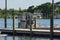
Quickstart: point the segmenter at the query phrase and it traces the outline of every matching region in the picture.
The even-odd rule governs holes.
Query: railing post
[[[34,17],[34,28],[36,28],[36,17]]]
[[[7,18],[5,14],[5,28],[7,28]]]
[[[21,28],[21,19],[20,18],[22,17],[17,17],[19,18],[18,21],[18,28]]]
[[[32,23],[31,25],[32,19],[31,20],[32,16],[30,15],[30,35],[32,38]]]
[[[5,15],[4,18],[5,16],[5,28],[7,28],[7,0],[5,0],[5,13],[4,11]]]
[[[27,16],[28,16],[26,12],[26,28],[28,28],[27,21]]]
[[[13,16],[13,36],[15,33],[14,34],[15,31],[15,16]]]
[[[54,0],[52,0],[52,13],[50,21],[50,40],[53,40],[53,35],[54,31],[53,33],[54,22],[53,23],[54,19]]]
[[[19,16],[19,20],[17,21],[19,21],[18,26],[18,28],[22,28],[22,16]]]

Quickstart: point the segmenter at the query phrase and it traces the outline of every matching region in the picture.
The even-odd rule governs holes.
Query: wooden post
[[[30,36],[32,36],[32,23],[31,25],[32,18],[31,20],[32,16],[30,14]]]
[[[54,0],[52,0],[52,13],[50,21],[50,32],[51,36],[50,34],[50,40],[53,40],[53,33],[54,21],[53,23],[54,19]]]
[[[20,28],[20,22],[18,22],[18,28]],[[19,19],[18,21],[20,21]]]
[[[13,35],[13,40],[15,40],[15,35]]]
[[[20,22],[18,24],[18,28],[21,28],[21,19]]]
[[[19,15],[18,20],[18,28],[22,27],[21,26],[21,20]]]
[[[15,16],[13,14],[13,36],[15,33],[14,34],[15,31]]]
[[[27,16],[28,16],[26,12],[26,29],[27,27]]]
[[[19,20],[18,27],[19,28],[23,27],[21,26],[22,24],[22,16],[19,16]]]
[[[7,17],[5,15],[5,28],[7,28]]]
[[[5,13],[4,11],[5,15],[5,28],[7,28],[7,0],[5,0]]]
[[[36,28],[36,18],[34,16],[34,28]]]

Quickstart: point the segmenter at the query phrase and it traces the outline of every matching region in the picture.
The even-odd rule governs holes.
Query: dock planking
[[[36,35],[50,35],[50,30],[48,29],[32,29],[33,34]],[[19,28],[15,28],[14,32],[15,30],[15,34],[30,34],[30,29],[25,29]],[[13,29],[11,28],[0,28],[0,30],[2,33],[9,34],[13,33]],[[53,30],[55,36],[60,36],[60,30]]]

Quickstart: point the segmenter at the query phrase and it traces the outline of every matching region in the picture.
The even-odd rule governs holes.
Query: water
[[[50,40],[50,38],[48,38],[36,37],[24,36],[0,36],[0,40]],[[53,40],[60,40],[60,39],[56,38],[53,38]]]
[[[50,19],[37,19],[37,24],[40,26],[50,27]],[[60,19],[54,19],[54,27],[60,27]]]
[[[7,27],[9,28],[13,27],[13,19],[9,18],[11,19],[7,19]],[[0,18],[0,28],[4,28],[4,19],[2,18]],[[15,19],[15,27],[18,27],[18,19]]]
[[[37,22],[38,26],[48,26],[49,28],[50,24],[50,19],[36,19],[36,24]],[[11,19],[7,19],[7,27],[9,28],[13,27],[13,19],[9,18]],[[54,19],[54,26],[60,26],[60,19]],[[0,18],[0,28],[4,28],[4,19],[2,18]],[[18,27],[18,19],[15,19],[15,27]]]

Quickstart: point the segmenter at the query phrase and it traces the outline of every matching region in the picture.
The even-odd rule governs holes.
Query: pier
[[[1,33],[6,34],[13,34],[14,31],[16,35],[17,34],[30,34],[30,29],[26,29],[16,28],[13,32],[13,29],[5,28],[0,28]],[[50,36],[50,30],[48,29],[32,29],[33,36],[34,35],[46,35]],[[54,36],[60,36],[60,30],[53,30],[54,34]]]
[[[32,24],[31,24],[31,20],[30,20],[30,25],[29,25],[30,27],[28,27],[28,25],[25,25],[25,28],[23,28],[23,26],[24,24],[23,23],[25,22],[27,24],[26,21],[28,20],[26,19],[26,21],[24,21],[22,20],[23,21],[19,20],[19,25],[18,28],[15,27],[15,16],[13,16],[13,27],[12,28],[0,28],[1,34],[10,34],[11,35],[12,34],[12,35],[18,35],[18,34],[21,35],[21,34],[26,34],[26,35],[36,35],[39,36],[40,35],[41,36],[42,35],[42,36],[45,36],[47,37],[50,36],[52,32],[51,31],[52,28],[47,28],[45,27],[45,28],[38,27],[36,26],[36,18],[35,17],[33,21],[34,21],[34,26],[32,26]],[[54,34],[53,34],[53,36],[60,36],[60,29],[59,28],[54,28],[51,24],[51,27],[53,27],[53,30],[52,30]],[[30,19],[32,16],[30,16]],[[21,17],[20,17],[21,18]],[[23,25],[22,24],[23,24]]]

